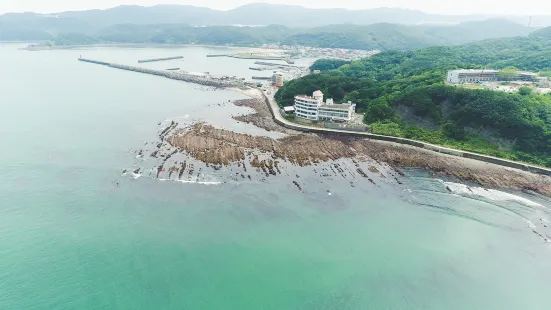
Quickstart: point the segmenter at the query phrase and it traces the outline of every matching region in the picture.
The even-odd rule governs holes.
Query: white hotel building
[[[325,105],[323,101],[324,94],[317,89],[310,98],[310,96],[300,95],[295,97],[295,114],[297,117],[314,121],[320,120],[325,121],[347,122],[351,120],[354,113],[356,105],[350,102],[346,104],[333,104],[333,99],[327,99]]]
[[[451,70],[447,72],[446,81],[451,84],[475,83],[486,82],[493,82],[503,80],[499,76],[499,71],[495,70],[487,69],[462,69],[460,70]],[[531,72],[518,72],[515,76],[510,79],[513,81],[525,81],[532,82],[536,80],[538,74]]]

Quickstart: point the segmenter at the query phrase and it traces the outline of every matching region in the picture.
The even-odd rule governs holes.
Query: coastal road
[[[495,157],[454,149],[435,145],[420,141],[396,137],[380,135],[364,132],[359,132],[309,126],[288,121],[283,117],[279,111],[280,109],[273,96],[275,90],[271,89],[269,94],[263,91],[259,90],[262,94],[276,123],[287,128],[301,131],[330,134],[338,134],[391,142],[413,146],[437,152],[460,157],[473,159],[498,165],[551,176],[551,169],[513,161]]]

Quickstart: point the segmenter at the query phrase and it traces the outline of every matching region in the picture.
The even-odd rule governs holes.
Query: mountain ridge
[[[115,24],[128,23],[180,23],[184,22],[194,25],[227,25],[236,24],[253,25],[282,24],[292,27],[313,27],[331,24],[349,23],[366,25],[381,22],[412,24],[437,23],[456,23],[481,20],[498,17],[503,18],[526,25],[528,24],[529,16],[520,16],[483,14],[461,15],[443,15],[426,13],[418,10],[384,7],[371,9],[353,10],[339,8],[331,9],[312,9],[297,5],[287,5],[260,3],[252,3],[224,11],[189,5],[163,4],[151,6],[125,5],[107,9],[96,9],[80,11],[70,11],[47,14],[33,14],[45,16],[70,17],[75,18],[105,27]],[[551,25],[551,16],[532,16],[532,25],[540,27]],[[7,13],[0,16],[0,22],[5,15],[12,14],[29,14],[27,13]],[[306,16],[313,16],[316,18],[303,18]]]

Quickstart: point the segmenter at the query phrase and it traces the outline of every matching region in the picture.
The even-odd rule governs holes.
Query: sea
[[[246,98],[241,94],[77,61],[78,57],[135,65],[139,59],[178,56],[184,59],[139,65],[160,69],[179,67],[186,71],[245,77],[269,73],[248,70],[255,61],[225,58],[207,58],[206,54],[221,54],[241,51],[223,47],[131,48],[109,47],[31,52],[18,49],[25,44],[3,43],[0,52],[0,309],[237,309],[241,310],[338,309],[551,309],[551,222],[551,200],[533,193],[499,189],[485,189],[455,180],[434,178],[430,172],[407,169],[400,185],[379,179],[372,183],[335,178],[322,180],[302,168],[301,191],[285,175],[263,179],[226,179],[223,169],[204,181],[172,182],[141,174],[123,173],[123,169],[147,166],[149,159],[136,157],[136,151],[157,138],[163,125],[172,120],[204,121],[222,128],[258,135],[273,135],[253,125],[235,122],[230,115],[251,112],[246,108],[221,103]]]

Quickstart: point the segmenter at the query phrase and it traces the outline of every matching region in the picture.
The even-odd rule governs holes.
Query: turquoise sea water
[[[252,126],[233,122],[228,114],[245,110],[214,104],[243,96],[227,91],[210,91],[195,85],[77,62],[78,55],[133,65],[137,59],[184,54],[185,59],[177,65],[185,70],[248,76],[251,61],[219,59],[207,63],[205,55],[220,50],[195,47],[176,49],[105,49],[28,52],[16,50],[20,45],[2,44],[0,54],[0,309],[550,309],[551,245],[532,231],[551,236],[546,223],[550,218],[550,200],[525,194],[481,190],[480,194],[449,195],[444,183],[418,171],[410,171],[403,187],[380,181],[351,187],[349,180],[318,180],[301,170],[306,186],[302,193],[285,177],[210,185],[161,181],[145,177],[135,179],[121,176],[121,170],[136,163],[132,151],[155,139],[160,123],[174,118],[204,119],[216,125],[238,131],[263,133]],[[154,63],[149,66],[161,68],[169,63]],[[461,190],[461,184],[449,183],[453,187]]]

